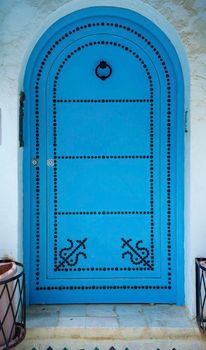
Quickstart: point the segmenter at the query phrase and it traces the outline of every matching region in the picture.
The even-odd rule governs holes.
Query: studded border
[[[59,215],[145,215],[150,214],[150,211],[62,211],[64,212],[59,211],[58,214]]]
[[[59,103],[149,103],[150,101],[150,99],[57,99],[56,102]]]
[[[93,271],[91,272],[99,271],[103,272],[112,271],[146,271],[150,270],[150,269],[143,267],[137,267],[139,268],[131,267],[124,268],[122,267],[89,267],[87,268],[80,267],[76,268],[59,268],[55,271],[61,272],[65,272],[63,271],[69,272],[67,271],[74,272],[86,272]]]
[[[63,69],[65,65],[72,57],[83,49],[97,45],[108,45],[118,47],[124,50],[135,57],[139,61],[146,73],[149,85],[150,99],[140,100],[150,102],[150,156],[146,157],[150,160],[150,209],[151,213],[150,224],[150,259],[151,261],[147,268],[144,268],[144,270],[154,270],[154,234],[153,229],[154,219],[153,194],[154,188],[153,184],[154,180],[153,175],[153,151],[154,145],[153,141],[154,137],[153,122],[154,115],[153,106],[154,98],[152,77],[148,68],[146,64],[142,58],[135,52],[128,47],[115,41],[108,41],[102,40],[100,41],[90,41],[78,47],[67,55],[59,65],[56,74],[54,78],[53,94],[52,98],[53,102],[53,123],[54,127],[53,132],[54,141],[53,146],[54,153],[53,156],[55,160],[60,157],[57,157],[57,135],[56,130],[57,126],[56,113],[57,115],[56,109],[57,101],[66,101],[64,100],[57,100],[57,88],[58,80]],[[54,204],[55,202],[54,214],[54,271],[60,271],[57,267],[58,263],[58,238],[57,211],[58,196],[57,185],[57,162],[55,162],[54,173]],[[72,269],[62,268],[61,271],[81,271],[85,271],[83,268],[79,269]],[[115,271],[120,271],[120,268],[115,267]],[[88,268],[87,271],[93,271],[93,268]],[[90,215],[90,212],[85,212],[85,215]],[[140,270],[140,267],[136,267],[136,270]],[[130,159],[135,159],[132,155]],[[101,271],[108,271],[103,269],[102,267]],[[130,268],[127,268],[127,271],[130,271]],[[104,157],[100,159],[108,159]],[[119,157],[116,155],[115,159]],[[94,159],[93,157],[88,159]]]
[[[88,155],[82,155],[78,156],[78,155],[76,156],[56,156],[56,159],[92,159],[111,159],[115,160],[116,159],[149,159],[153,156],[139,155],[93,155],[95,156],[91,155],[87,156]]]
[[[145,42],[155,53],[162,65],[165,75],[167,83],[167,89],[168,105],[167,118],[168,122],[167,133],[168,138],[167,141],[167,157],[168,161],[167,174],[167,191],[168,195],[167,204],[167,212],[168,216],[167,223],[168,228],[167,232],[168,242],[168,285],[162,286],[114,286],[114,289],[171,289],[171,240],[171,87],[169,73],[165,63],[159,52],[150,41],[144,36],[128,26],[116,23],[106,22],[108,23],[100,22],[90,23],[83,26],[78,26],[62,36],[57,40],[53,44],[47,52],[40,65],[37,75],[35,87],[36,101],[35,113],[36,121],[36,158],[39,159],[39,108],[38,104],[39,94],[39,84],[43,69],[49,56],[52,52],[60,43],[62,41],[78,31],[97,26],[109,26],[125,30],[133,34],[137,37]],[[53,287],[39,287],[40,256],[39,253],[40,245],[39,247],[40,239],[40,207],[39,203],[40,195],[40,176],[39,169],[37,166],[36,177],[36,290],[57,289],[61,290],[64,289],[95,289],[95,288],[88,286]],[[96,289],[112,289],[109,286],[103,286],[99,288],[96,285]],[[154,222],[151,220],[151,227],[153,231]]]

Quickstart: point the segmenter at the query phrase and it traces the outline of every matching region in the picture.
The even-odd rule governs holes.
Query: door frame
[[[182,254],[184,251],[184,196],[184,138],[183,134],[186,113],[188,113],[189,93],[188,89],[189,83],[189,71],[187,59],[181,42],[176,32],[161,15],[155,11],[153,13],[153,19],[151,19],[151,7],[142,3],[132,4],[127,6],[120,1],[106,0],[108,1],[100,0],[98,2],[98,6],[105,7],[109,6],[116,7],[121,7],[132,11],[144,16],[156,25],[157,19],[163,28],[159,28],[168,39],[173,38],[173,42],[183,75],[183,85],[182,89],[184,94],[181,98],[183,100],[180,104],[184,103],[184,110],[178,121],[179,124],[177,128],[177,139],[178,143],[177,147],[178,151],[177,164],[177,176],[178,180],[177,185],[177,233],[177,245],[179,249],[177,251],[177,274],[178,286],[177,305],[181,305],[184,304],[184,254]],[[31,70],[35,62],[35,59],[43,40],[41,35],[40,40],[33,46],[25,65],[24,80],[24,85],[23,85],[26,96],[24,111],[25,117],[24,129],[25,143],[23,154],[23,239],[24,261],[27,285],[27,303],[29,303],[29,291],[30,261],[30,238],[31,216],[31,195],[30,182],[31,178],[30,137],[30,108],[27,97],[30,81],[28,78],[30,76]],[[67,12],[64,5],[61,9],[64,11],[64,16],[74,12],[79,9],[88,8],[93,7],[93,2],[90,0],[85,3],[87,4],[82,5],[81,1],[72,1],[67,8]],[[55,22],[63,17],[61,11],[56,11],[56,18],[51,22]],[[57,31],[59,22],[53,25],[51,29]],[[145,15],[147,11],[150,15]]]

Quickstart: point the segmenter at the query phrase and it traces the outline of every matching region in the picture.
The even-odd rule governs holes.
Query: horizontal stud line
[[[100,268],[90,267],[81,268],[75,267],[77,268],[69,268],[59,269],[55,269],[55,271],[61,272],[65,271],[78,272],[86,272],[90,271],[94,272],[97,271],[106,272],[111,271],[113,272],[118,271],[122,272],[123,271],[131,271],[129,272],[138,271],[149,271],[153,270],[153,266],[152,268],[139,267],[135,268],[131,267],[125,268],[117,268],[109,267],[111,268],[104,267]]]
[[[65,211],[63,212],[59,212],[56,214],[61,215],[148,215],[152,213],[149,211]]]
[[[38,286],[37,285],[36,290],[96,290],[108,290],[112,289],[116,290],[120,289],[121,290],[130,289],[134,290],[141,289],[159,289],[157,290],[164,289],[171,289],[171,287],[167,285],[160,285],[156,286],[152,285],[144,285],[140,286],[134,285],[123,285],[121,286],[117,285],[113,286],[103,285],[99,286],[95,285],[96,286],[80,285],[76,286],[48,286],[44,287],[42,286]]]
[[[153,100],[149,99],[54,99],[53,102],[62,103],[146,103],[153,102]]]
[[[142,155],[96,155],[98,156],[90,155],[92,156],[86,155],[82,155],[80,156],[56,156],[53,158],[58,159],[152,159],[153,157],[154,156]]]

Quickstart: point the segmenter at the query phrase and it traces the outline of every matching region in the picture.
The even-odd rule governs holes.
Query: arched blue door
[[[171,303],[182,302],[181,298],[183,286],[181,275],[182,266],[178,266],[178,253],[183,255],[181,239],[183,227],[179,224],[183,217],[183,200],[182,196],[183,176],[183,87],[181,68],[173,46],[160,30],[144,18],[130,11],[106,7],[82,10],[65,17],[56,23],[45,33],[36,46],[29,61],[25,77],[27,133],[25,149],[25,170],[30,165],[30,179],[27,170],[24,175],[30,189],[30,207],[31,233],[29,247],[30,275],[30,303],[67,303],[148,302]]]

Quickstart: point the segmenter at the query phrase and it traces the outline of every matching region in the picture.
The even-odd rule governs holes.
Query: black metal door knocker
[[[112,73],[112,69],[110,65],[105,61],[100,61],[100,62],[97,66],[95,70],[95,73],[97,77],[104,81],[105,80],[110,77]]]

